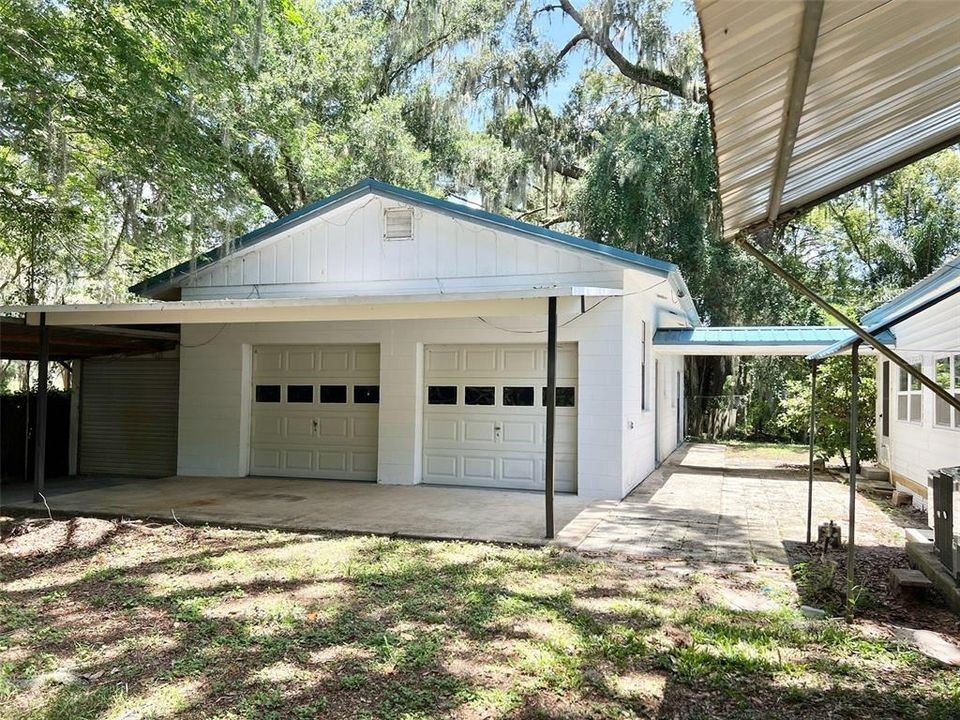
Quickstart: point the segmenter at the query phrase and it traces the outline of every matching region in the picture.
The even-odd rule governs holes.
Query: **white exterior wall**
[[[580,297],[559,298],[559,341],[578,343],[578,488],[581,496],[619,499],[654,470],[655,416],[653,334],[657,326],[686,325],[686,318],[668,280],[657,273],[624,269],[621,265],[543,241],[487,227],[430,210],[414,209],[414,240],[383,240],[382,211],[398,204],[371,193],[195,273],[181,283],[183,299],[298,297],[335,297],[507,290],[549,286],[596,286],[624,290],[624,297],[589,297],[582,317]],[[422,476],[423,347],[430,344],[507,343],[546,342],[546,298],[542,315],[508,318],[486,317],[480,300],[476,317],[390,321],[289,322],[182,326],[178,474],[187,475],[243,476],[249,470],[252,347],[264,344],[327,344],[374,343],[380,346],[381,383],[379,417],[378,481],[383,483],[416,484]],[[647,320],[648,410],[640,409],[640,319]],[[659,439],[665,456],[676,444],[675,421],[663,425]],[[682,358],[661,360],[668,381]],[[667,396],[676,391],[671,380],[662,389]]]
[[[249,469],[249,431],[252,346],[266,344],[379,343],[381,381],[379,423],[378,478],[381,483],[408,484],[420,482],[422,449],[423,346],[431,344],[488,343],[527,343],[546,340],[546,335],[526,332],[546,328],[546,299],[543,317],[467,319],[421,321],[243,324],[222,326],[184,325],[182,331],[178,475],[243,476]],[[579,381],[578,406],[579,445],[578,456],[579,495],[619,499],[622,495],[621,470],[621,298],[588,301],[589,312],[559,330],[559,342],[578,342]],[[558,306],[561,325],[580,314],[580,298],[561,298]]]
[[[960,465],[960,431],[935,425],[935,395],[928,389],[922,388],[922,417],[920,423],[897,420],[897,392],[899,385],[899,369],[891,364],[890,373],[890,437],[884,439],[881,434],[882,422],[880,417],[882,398],[881,388],[883,359],[879,357],[877,365],[877,434],[878,456],[881,463],[892,471],[893,481],[904,478],[926,489],[928,470]],[[923,372],[929,377],[935,377],[935,358],[951,352],[960,352],[960,297],[956,295],[893,328],[896,339],[896,351],[909,362],[921,362]],[[897,488],[914,493],[914,505],[923,508],[926,504],[926,497],[901,481]]]
[[[659,434],[659,461],[663,460],[677,445],[676,423],[670,414],[676,411],[675,383],[673,379],[678,368],[682,372],[683,357],[654,354],[652,340],[657,327],[673,327],[685,325],[684,319],[672,313],[678,307],[669,283],[640,272],[626,271],[624,275],[623,352],[623,443],[621,479],[621,494],[625,495],[648,476],[656,467],[655,443]],[[641,373],[642,335],[643,320],[647,325],[646,350],[646,376],[647,408],[642,407]],[[661,377],[659,388],[655,387],[658,362]]]

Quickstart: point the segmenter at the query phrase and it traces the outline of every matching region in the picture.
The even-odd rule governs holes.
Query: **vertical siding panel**
[[[355,213],[346,221],[344,279],[348,281],[362,280],[364,275],[364,231],[362,213]]]
[[[537,245],[537,272],[546,274],[557,273],[559,270],[559,251],[542,245]]]
[[[580,257],[571,252],[561,251],[559,253],[560,272],[577,272],[581,270],[581,266]]]
[[[292,278],[291,271],[292,263],[290,237],[280,238],[276,243],[277,250],[275,275],[277,283],[290,283]]]
[[[517,271],[517,256],[516,241],[512,238],[497,233],[496,265],[497,263],[496,274],[503,275],[515,274]]]
[[[532,274],[537,272],[538,268],[537,255],[539,246],[534,242],[520,242],[514,241],[517,257],[517,272],[520,274]]]
[[[398,264],[395,247],[388,250],[385,246],[390,243],[383,243],[380,225],[380,203],[372,202],[361,210],[354,218],[353,222],[358,229],[362,239],[362,280],[390,279],[396,276],[394,269]]]
[[[477,245],[477,275],[495,275],[497,270],[496,266],[497,262],[497,235],[492,231],[485,229],[477,233],[476,237]]]
[[[241,282],[244,284],[255,284],[259,283],[259,252],[252,252],[245,255],[241,258]]]
[[[453,275],[460,277],[468,277],[477,275],[477,236],[472,230],[462,226],[457,223],[453,223],[455,229],[456,249],[456,267]]]
[[[309,279],[311,243],[310,238],[312,230],[304,228],[291,239],[292,249],[292,261],[291,275],[293,282],[304,282]]]
[[[422,212],[416,219],[415,267],[414,272],[410,277],[429,278],[436,277],[437,273],[438,239],[438,224],[437,217],[434,213]]]
[[[442,277],[448,277],[457,275],[457,248],[458,244],[457,227],[450,219],[437,217],[437,239],[438,249],[436,275]]]
[[[229,261],[227,270],[228,280],[227,285],[239,285],[243,284],[243,271],[240,259],[235,258],[235,259]]]
[[[346,276],[346,228],[331,223],[327,229],[327,253],[328,257],[327,274],[327,280],[336,282],[343,281]]]
[[[313,228],[310,234],[310,261],[309,280],[313,282],[320,282],[324,280],[325,270],[327,259],[327,224],[321,220]]]
[[[276,245],[270,245],[263,248],[260,254],[260,283],[276,283]]]

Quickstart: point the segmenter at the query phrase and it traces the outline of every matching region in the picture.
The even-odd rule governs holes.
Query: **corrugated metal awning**
[[[660,354],[704,355],[724,355],[803,356],[843,341],[854,336],[849,330],[840,326],[760,326],[756,327],[722,327],[666,328],[657,330],[652,343]],[[886,333],[880,339],[889,344],[893,342],[893,335]]]
[[[766,227],[835,195],[960,140],[960,15],[957,2],[918,0],[694,0],[700,21],[726,236]]]

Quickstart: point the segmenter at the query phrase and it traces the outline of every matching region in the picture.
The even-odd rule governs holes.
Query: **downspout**
[[[848,512],[849,520],[847,556],[846,601],[846,617],[848,621],[852,620],[855,601],[854,595],[855,585],[855,563],[856,559],[855,528],[857,473],[859,464],[858,442],[859,436],[858,428],[859,422],[859,351],[860,343],[856,342],[852,347],[851,359],[852,363],[851,370],[850,423],[849,433],[850,451],[849,486],[849,508]]]
[[[813,498],[814,464],[816,417],[816,386],[818,361],[810,361],[810,402],[809,449],[808,480],[807,534],[806,539],[808,545],[812,540],[812,508]]]

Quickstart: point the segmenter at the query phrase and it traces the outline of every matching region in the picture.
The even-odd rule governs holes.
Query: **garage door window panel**
[[[287,385],[287,403],[312,404],[314,397],[314,385]]]
[[[559,408],[570,408],[575,407],[575,388],[568,386],[556,387],[555,405]],[[547,406],[547,388],[543,386],[542,393],[541,402],[543,406]]]
[[[257,385],[255,391],[255,400],[259,403],[281,403],[281,385]]]
[[[534,404],[534,388],[529,386],[503,386],[503,405],[506,407],[532,407]]]
[[[457,405],[457,400],[458,390],[457,386],[437,385],[432,385],[428,387],[428,404],[433,405]]]
[[[464,389],[464,400],[466,405],[475,406],[491,406],[495,405],[496,395],[495,386],[466,386]]]
[[[320,385],[320,402],[324,404],[345,404],[347,401],[347,385]]]
[[[379,404],[379,385],[358,385],[354,386],[353,397],[354,404]]]

